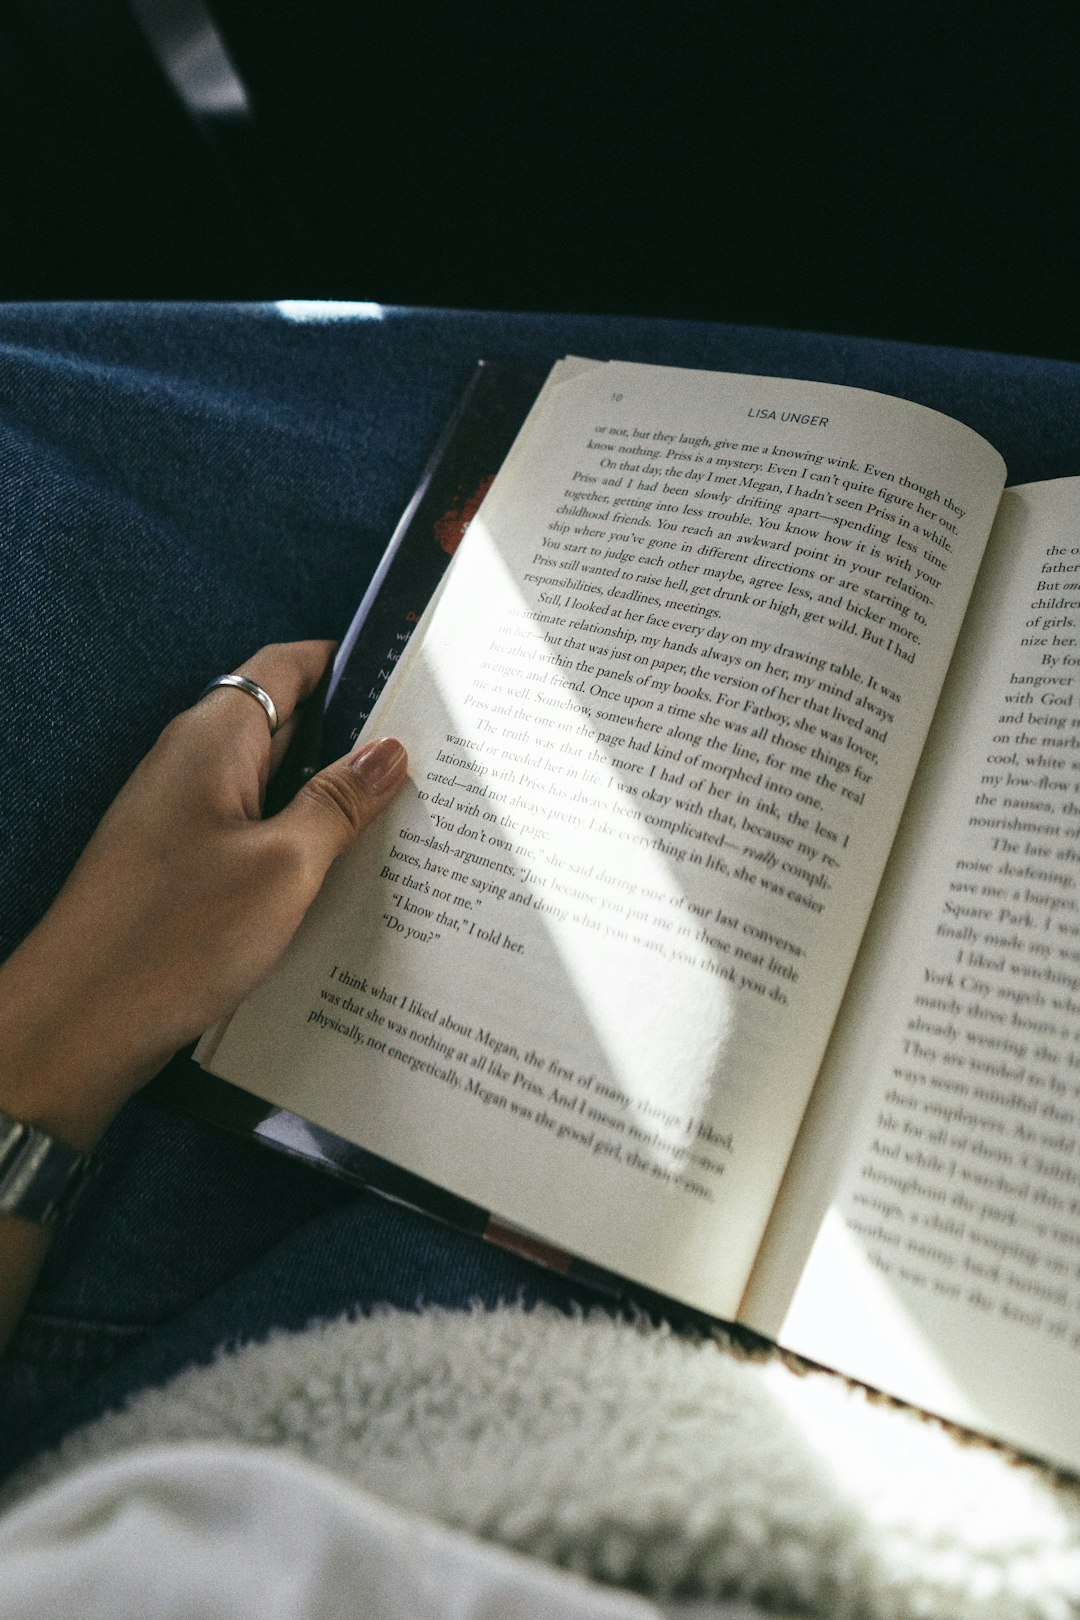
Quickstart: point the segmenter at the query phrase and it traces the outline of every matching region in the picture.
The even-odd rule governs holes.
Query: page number
[[[613,401],[618,402],[622,400],[624,396],[622,393],[613,393],[611,397]]]

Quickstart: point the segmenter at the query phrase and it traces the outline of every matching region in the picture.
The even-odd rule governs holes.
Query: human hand
[[[261,820],[264,790],[295,729],[297,706],[313,691],[333,649],[326,641],[265,646],[239,669],[270,692],[279,713],[280,728],[271,742],[266,715],[249,694],[219,687],[170,723],[108,810],[54,905],[0,972],[0,1106],[84,1150],[94,1143],[118,1107],[180,1047],[224,1016],[263,978],[283,952],[335,859],[395,796],[407,773],[406,751],[391,739],[374,742],[314,776],[279,815]]]

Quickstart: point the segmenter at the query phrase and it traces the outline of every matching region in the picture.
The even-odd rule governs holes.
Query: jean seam
[[[16,1329],[7,1352],[11,1361],[39,1367],[75,1366],[103,1360],[108,1362],[146,1337],[153,1324],[127,1324],[29,1312]]]

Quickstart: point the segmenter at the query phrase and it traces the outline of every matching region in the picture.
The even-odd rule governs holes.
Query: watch
[[[71,1205],[82,1185],[89,1158],[35,1126],[15,1119],[0,1109],[0,1212],[46,1226],[54,1225]]]

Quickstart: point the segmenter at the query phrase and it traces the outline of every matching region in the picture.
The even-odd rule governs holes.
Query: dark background
[[[0,15],[0,298],[329,298],[453,306],[686,316],[929,341],[1080,359],[1076,214],[1080,185],[1080,9],[885,8],[802,4],[547,4],[369,5],[360,0],[204,0],[248,95],[249,117],[192,117],[148,42],[149,0],[7,0]]]

